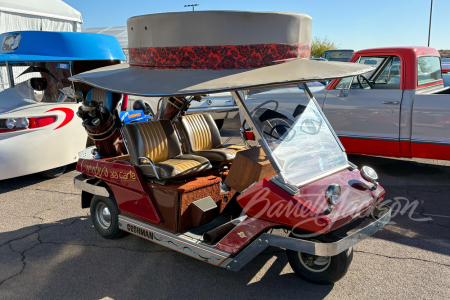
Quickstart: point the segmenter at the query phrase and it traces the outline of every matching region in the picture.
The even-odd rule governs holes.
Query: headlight
[[[29,122],[28,118],[24,117],[25,118],[21,118],[20,121],[22,128],[28,128],[29,124]]]
[[[338,203],[341,193],[341,189],[339,185],[337,184],[331,184],[327,189],[326,194],[326,198],[328,202],[329,205],[335,205]]]
[[[378,179],[378,176],[374,169],[370,167],[366,166],[365,166],[361,168],[360,172],[362,176],[365,180],[373,183],[374,182]]]
[[[16,127],[16,123],[15,119],[11,118],[9,118],[6,120],[6,124],[7,128],[11,130],[15,128]]]

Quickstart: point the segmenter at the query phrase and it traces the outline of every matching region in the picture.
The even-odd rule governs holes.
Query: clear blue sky
[[[348,48],[356,50],[375,47],[390,46],[427,46],[430,0],[379,0],[375,1],[359,0],[343,0],[339,1],[323,0],[319,1],[285,0],[266,1],[244,0],[167,0],[163,1],[147,0],[62,0],[82,13],[84,28],[95,27],[124,26],[128,18],[138,15],[165,12],[186,11],[184,4],[199,3],[195,10],[234,10],[298,12],[310,15],[313,19],[312,37],[326,37],[339,44],[341,48]],[[439,49],[450,49],[450,0],[434,0],[430,46]]]

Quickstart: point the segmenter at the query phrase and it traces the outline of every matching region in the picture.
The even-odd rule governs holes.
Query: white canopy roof
[[[45,17],[50,18],[72,21],[82,23],[81,13],[65,3],[60,0],[0,0],[0,11],[21,14]]]
[[[103,34],[110,35],[116,37],[120,44],[123,50],[128,48],[128,40],[127,27],[125,26],[114,26],[112,27],[108,27],[86,28],[81,28],[81,32],[86,33],[90,33]]]

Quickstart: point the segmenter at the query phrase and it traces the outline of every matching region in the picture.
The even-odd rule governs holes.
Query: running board
[[[152,226],[125,216],[119,215],[119,228],[123,230],[148,240],[169,248],[200,260],[217,266],[230,256],[230,254],[205,245],[199,244],[193,242],[161,229]]]

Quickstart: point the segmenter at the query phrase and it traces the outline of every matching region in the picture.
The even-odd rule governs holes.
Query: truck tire
[[[223,119],[218,119],[220,120],[215,120],[216,125],[219,130],[223,127],[224,123],[225,120]]]
[[[94,226],[98,233],[103,237],[107,239],[119,239],[129,234],[119,228],[119,222],[118,218],[119,212],[115,199],[94,195],[91,201],[90,207],[91,219]]]
[[[41,172],[41,174],[43,177],[50,178],[56,178],[62,175],[64,172],[66,168],[66,166],[61,166],[63,167],[60,167],[48,170]]]
[[[292,268],[298,276],[307,281],[314,283],[323,285],[327,284],[331,284],[336,282],[345,276],[352,261],[353,255],[353,250],[352,247],[335,256],[322,257],[320,256],[315,256],[299,252],[298,251],[286,250],[289,262]]]

